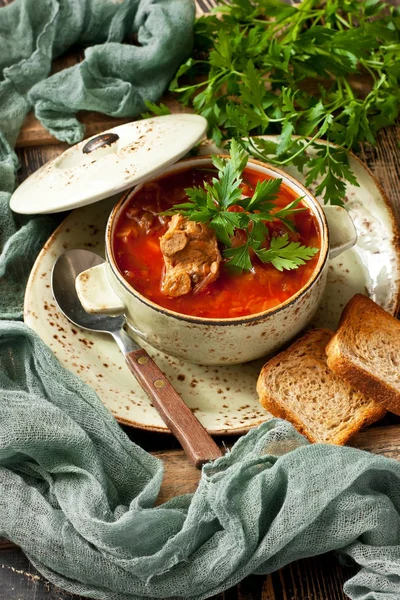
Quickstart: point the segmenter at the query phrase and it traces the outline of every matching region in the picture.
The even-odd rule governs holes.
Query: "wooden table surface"
[[[247,578],[236,587],[214,597],[214,600],[343,600],[347,597],[342,591],[343,583],[355,573],[354,569],[341,567],[332,553],[323,556],[296,562],[269,576],[252,576]],[[80,600],[80,597],[68,593],[53,586],[32,567],[20,549],[8,542],[0,541],[0,600]],[[195,490],[198,474],[187,462],[174,439],[170,436],[140,431],[125,427],[126,433],[144,448],[159,455],[165,461],[166,473],[161,492],[160,503],[177,491],[177,480],[181,482],[180,493]],[[393,207],[397,219],[400,224],[400,152],[398,142],[400,138],[400,125],[382,132],[376,147],[363,147],[358,155],[370,168],[382,185]],[[67,147],[50,136],[33,116],[29,115],[18,139],[18,154],[21,162],[20,181],[44,163],[60,154]],[[400,428],[393,419],[383,427],[378,427],[358,435],[353,445],[400,459]],[[82,119],[86,125],[86,134],[90,135],[123,121],[91,113],[84,113]],[[76,63],[82,55],[80,50],[74,50],[54,62],[54,71]],[[214,0],[196,0],[198,14],[206,12],[214,5]],[[7,4],[12,0],[0,0],[0,6]],[[235,440],[229,439],[224,440],[230,443]]]

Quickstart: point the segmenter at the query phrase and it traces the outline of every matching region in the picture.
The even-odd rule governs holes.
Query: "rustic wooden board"
[[[356,569],[340,567],[338,561],[331,553],[314,559],[305,559],[289,565],[277,572],[267,576],[249,576],[236,586],[212,598],[211,600],[347,600],[342,590],[344,582],[356,573]],[[83,597],[73,595],[54,586],[38,573],[19,549],[15,548],[5,555],[0,552],[0,596],[2,600],[84,600]]]
[[[355,573],[354,569],[341,567],[333,555],[329,554],[296,562],[267,577],[256,576],[248,577],[237,586],[217,596],[212,600],[344,600],[343,583]],[[78,596],[67,593],[50,584],[30,564],[19,548],[6,541],[0,541],[0,600],[81,600]],[[164,461],[165,473],[158,500],[158,505],[177,495],[193,492],[198,484],[199,472],[191,466],[173,438],[162,434],[155,434],[124,428],[131,439]],[[400,136],[400,126],[381,132],[376,148],[365,146],[359,152],[359,157],[366,162],[381,183],[393,206],[396,216],[400,222],[400,153],[398,143]],[[27,117],[17,142],[21,168],[19,175],[20,181],[47,161],[59,155],[67,146],[60,143],[48,133],[31,113]],[[385,425],[368,429],[354,438],[352,444],[359,448],[400,460],[400,426]],[[91,111],[77,115],[86,126],[86,136],[90,136],[131,119],[114,119]],[[74,48],[55,61],[53,67],[53,73],[76,63],[83,59],[83,49]],[[216,4],[215,0],[196,0],[197,15],[205,14]],[[164,102],[174,111],[179,110],[177,103],[167,96]],[[0,5],[9,4],[13,0],[0,0]],[[397,5],[400,0],[393,0]]]

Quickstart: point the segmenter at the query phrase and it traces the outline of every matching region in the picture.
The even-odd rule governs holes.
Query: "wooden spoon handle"
[[[192,464],[199,468],[205,463],[222,456],[222,452],[212,438],[193,414],[156,364],[144,349],[132,351],[125,355],[127,365],[151,400],[153,404],[165,423],[180,443]]]

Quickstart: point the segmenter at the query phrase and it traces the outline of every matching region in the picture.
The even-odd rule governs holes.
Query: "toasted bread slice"
[[[361,392],[354,389],[329,369],[326,360],[325,347],[335,333],[325,329],[316,329],[307,333],[287,349],[273,358],[265,364],[258,379],[257,388],[261,404],[274,415],[288,420],[312,442],[343,444],[365,426],[383,417],[386,411],[383,406]]]
[[[388,410],[400,416],[400,322],[367,297],[357,293],[348,303],[343,311],[338,331],[327,346],[328,365],[337,374],[356,388],[371,396]]]

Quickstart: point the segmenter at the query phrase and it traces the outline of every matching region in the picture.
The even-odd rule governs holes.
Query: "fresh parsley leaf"
[[[250,198],[243,198],[236,203],[241,206],[247,211],[253,211],[257,210],[264,211],[271,211],[274,207],[273,201],[278,197],[279,192],[282,181],[282,179],[267,179],[262,181],[258,181],[252,197]]]
[[[230,161],[228,161],[228,166],[231,166],[232,170],[240,175],[241,175],[247,164],[249,158],[248,154],[240,145],[236,140],[232,140],[230,147]]]
[[[291,142],[291,138],[293,133],[295,129],[295,123],[291,121],[290,117],[287,117],[283,123],[282,130],[280,135],[279,142],[276,152],[277,156],[281,156],[289,147]]]
[[[322,179],[316,187],[315,194],[323,196],[326,203],[330,203],[334,205],[341,205],[341,199],[346,192],[346,184],[344,179],[355,186],[359,185],[348,164],[348,157],[346,152],[338,148],[332,148],[328,145],[322,145],[320,144],[316,146],[317,151],[315,156],[309,160],[308,166],[308,170],[305,183],[308,187],[322,175]],[[326,167],[328,167],[328,171],[326,173]]]
[[[269,229],[264,223],[272,220],[271,215],[267,213],[268,214],[258,213],[253,214],[249,214],[248,219],[250,224],[247,228],[250,233],[251,237],[258,242],[262,243],[269,238]]]
[[[253,265],[251,260],[250,253],[251,243],[249,238],[245,244],[234,248],[228,248],[224,250],[223,255],[226,260],[227,258],[227,267],[234,267],[241,270],[251,270]]]
[[[263,263],[272,263],[273,266],[280,271],[285,270],[291,270],[296,268],[312,258],[319,250],[318,248],[308,247],[300,244],[300,242],[293,242],[289,241],[288,234],[283,235],[285,236],[273,237],[272,236],[269,249],[259,248],[253,247],[256,254]]]
[[[242,195],[240,187],[241,181],[241,174],[247,163],[248,159],[248,155],[234,139],[231,144],[231,159],[227,160],[217,156],[213,156],[212,160],[219,173],[219,178],[213,178],[212,183],[205,183],[205,193],[208,199],[209,206],[213,203],[221,209],[226,209],[233,205],[237,204]]]
[[[146,106],[149,110],[151,112],[146,112],[141,114],[142,119],[143,118],[149,118],[154,116],[158,116],[167,115],[171,114],[170,110],[165,104],[161,103],[158,105],[154,103],[147,100],[144,101],[144,102]]]
[[[231,238],[234,234],[235,229],[240,228],[241,224],[240,213],[231,212],[225,211],[217,212],[210,221],[209,226],[214,229],[216,233],[217,239],[227,246],[231,246]]]
[[[296,269],[314,256],[319,250],[318,248],[308,247],[300,244],[300,242],[290,242],[286,233],[285,235],[271,238],[270,245],[268,249],[261,247],[261,242],[250,235],[245,244],[234,248],[229,248],[224,251],[224,256],[228,261],[228,266],[244,270],[248,270],[252,268],[251,251],[264,263],[270,263],[279,271]]]
[[[283,208],[273,213],[273,217],[283,222],[290,231],[295,231],[294,223],[289,219],[287,217],[295,213],[304,211],[307,208],[303,207],[298,208],[298,206],[303,197],[299,197],[287,205]]]
[[[273,215],[275,219],[283,219],[292,214],[306,210],[306,208],[304,207],[298,208],[299,203],[300,203],[303,198],[304,197],[298,197],[298,198],[294,200],[288,204],[284,207],[275,212],[274,213]]]

